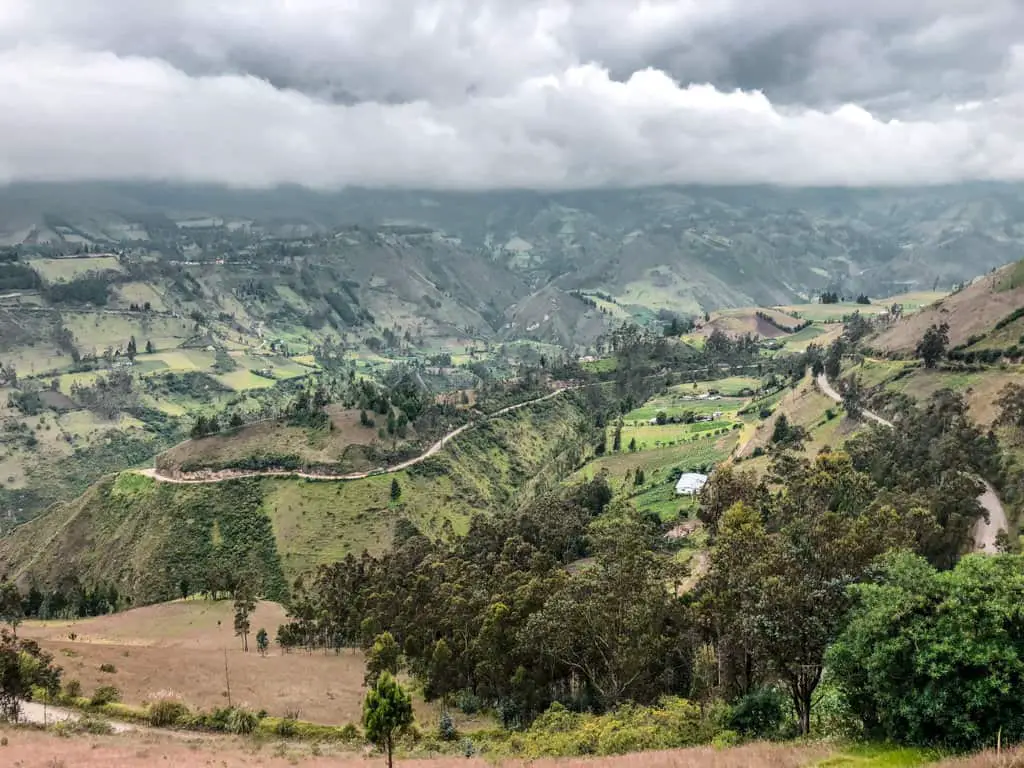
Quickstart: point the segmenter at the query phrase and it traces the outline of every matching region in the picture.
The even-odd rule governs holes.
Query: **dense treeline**
[[[406,522],[397,531],[393,550],[379,558],[364,554],[321,569],[309,584],[298,586],[292,606],[293,622],[280,628],[279,639],[283,646],[372,646],[379,633],[390,632],[412,671],[424,679],[428,698],[447,698],[460,691],[493,705],[507,725],[522,725],[558,700],[576,709],[606,709],[626,700],[652,702],[665,693],[685,694],[689,690],[691,653],[683,604],[665,586],[678,578],[670,559],[658,553],[661,525],[628,509],[607,509],[612,492],[600,478],[561,495],[547,494],[519,513],[501,517],[477,515],[466,536],[450,542],[431,541]],[[594,558],[574,576],[565,567],[584,558]]]
[[[700,514],[712,539],[707,573],[690,594],[676,589],[684,576],[672,561],[660,522],[613,501],[603,477],[561,493],[544,495],[514,514],[475,516],[467,536],[444,542],[430,540],[408,523],[399,524],[392,550],[380,557],[353,557],[321,569],[312,580],[295,587],[291,623],[280,628],[278,640],[285,648],[360,646],[370,650],[372,662],[384,642],[422,682],[428,698],[471,699],[494,709],[508,727],[526,725],[555,702],[574,711],[604,712],[627,703],[649,704],[670,695],[725,702],[736,712],[750,712],[785,690],[800,732],[810,731],[816,692],[824,677],[828,650],[850,628],[847,617],[861,599],[854,587],[876,579],[878,558],[895,549],[913,552],[940,569],[955,565],[982,510],[978,507],[979,479],[998,467],[998,447],[967,419],[963,400],[945,391],[924,408],[907,413],[906,429],[870,431],[850,441],[847,452],[824,452],[811,461],[785,451],[775,454],[767,478],[722,467],[702,492]],[[851,697],[850,710],[870,725]]]

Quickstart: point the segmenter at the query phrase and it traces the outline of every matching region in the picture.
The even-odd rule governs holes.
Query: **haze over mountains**
[[[380,234],[408,249],[424,253],[430,269],[449,270],[471,283],[483,305],[495,301],[502,309],[541,290],[605,292],[624,304],[688,314],[729,306],[780,304],[831,290],[884,296],[911,289],[949,288],[1019,257],[1024,239],[1024,186],[1013,184],[971,184],[930,188],[854,190],[832,188],[797,190],[768,187],[668,187],[551,193],[518,191],[456,192],[348,189],[330,194],[292,187],[244,191],[225,187],[112,183],[18,184],[0,189],[0,243],[49,244],[68,249],[84,244],[148,244],[156,250],[167,250],[169,231],[181,237],[220,230],[259,238],[302,239],[353,227]],[[366,263],[370,253],[350,248],[327,257],[369,276],[380,262]]]

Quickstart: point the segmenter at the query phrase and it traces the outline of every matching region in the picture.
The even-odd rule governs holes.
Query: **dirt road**
[[[369,471],[344,474],[316,474],[290,470],[262,470],[258,471],[232,470],[211,471],[204,473],[193,473],[187,477],[175,477],[163,474],[157,468],[138,469],[139,473],[158,481],[179,484],[205,484],[221,482],[229,480],[256,477],[292,477],[310,480],[342,482],[363,479],[372,475],[390,474],[402,471],[420,463],[440,452],[447,443],[463,432],[479,423],[495,418],[513,411],[551,399],[578,387],[569,387],[559,389],[538,398],[503,408],[478,420],[463,425],[447,433],[420,455],[397,464]]]
[[[35,702],[22,702],[20,706],[20,722],[38,725],[50,725],[61,722],[76,721],[82,719],[82,714],[73,710],[49,705],[45,705]],[[117,721],[107,721],[114,733],[124,733],[138,730],[135,726]]]
[[[991,484],[982,479],[986,490],[978,499],[979,503],[987,511],[988,520],[981,518],[977,521],[973,534],[976,551],[991,554],[997,553],[996,538],[999,531],[1008,531],[1009,527],[1004,507]],[[832,386],[823,372],[817,378],[817,383],[823,394],[840,403],[841,397]],[[867,410],[862,410],[862,416],[883,426],[894,428],[893,423]]]

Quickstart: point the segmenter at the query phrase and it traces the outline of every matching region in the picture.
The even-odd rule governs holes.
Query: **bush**
[[[278,721],[274,730],[275,730],[276,735],[286,738],[292,738],[296,736],[298,731],[296,718],[287,716]]]
[[[54,724],[53,731],[59,736],[66,737],[83,734],[94,735],[112,735],[113,727],[105,721],[86,716],[79,718],[60,721]]]
[[[740,699],[733,708],[728,725],[730,729],[750,738],[759,739],[770,738],[777,735],[784,719],[785,707],[784,699],[778,690],[773,688],[764,688],[749,694]]]
[[[467,715],[474,715],[481,711],[482,707],[482,703],[479,697],[471,691],[467,690],[462,690],[457,693],[455,699],[455,704],[459,711]]]
[[[100,665],[99,670],[100,672],[108,674],[116,674],[117,670],[114,664],[105,663]]]
[[[148,716],[149,724],[155,727],[172,727],[187,721],[189,714],[188,707],[183,703],[175,699],[165,698],[150,703],[148,709]]]
[[[90,700],[90,705],[95,707],[102,706],[120,701],[121,692],[115,686],[100,686],[94,692]]]
[[[444,741],[450,742],[454,741],[459,737],[452,718],[448,712],[443,712],[440,719],[439,726],[439,737]]]
[[[64,694],[67,698],[74,699],[80,698],[82,694],[82,687],[80,681],[76,679],[72,679],[67,681],[64,688]]]
[[[259,719],[256,713],[250,711],[242,708],[235,708],[230,711],[226,721],[226,730],[230,733],[236,735],[248,735],[253,733],[257,728],[259,724]]]

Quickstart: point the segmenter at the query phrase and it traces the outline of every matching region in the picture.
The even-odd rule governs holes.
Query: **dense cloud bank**
[[[1024,44],[1024,10],[1015,2],[967,4],[950,0],[905,0],[817,3],[798,0],[621,1],[401,0],[373,3],[315,0],[178,0],[155,4],[121,0],[8,0],[0,9],[0,180],[162,179],[262,186],[291,182],[317,187],[349,185],[455,188],[570,188],[680,183],[868,186],[1024,178]]]

